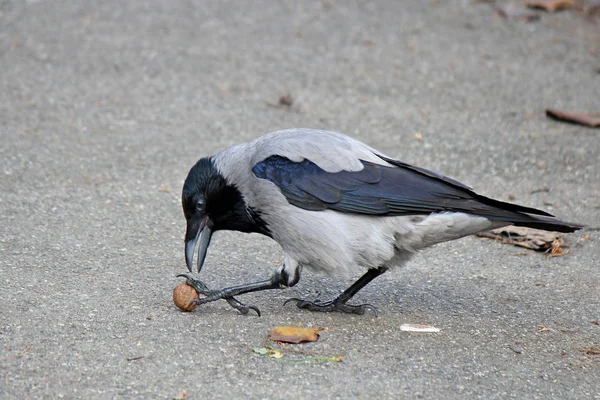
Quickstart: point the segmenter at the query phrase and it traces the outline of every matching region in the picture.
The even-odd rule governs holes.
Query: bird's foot
[[[226,300],[230,306],[238,310],[241,314],[246,315],[251,310],[255,311],[258,316],[262,316],[260,310],[255,305],[247,305],[234,298],[234,297],[228,294],[226,289],[216,290],[211,290],[208,286],[198,279],[187,273],[177,275],[177,276],[186,278],[186,283],[194,288],[197,292],[206,297],[193,299],[190,304],[193,303],[200,305],[222,299]]]
[[[290,302],[296,302],[297,308],[304,309],[311,311],[324,312],[340,312],[360,315],[364,315],[367,310],[372,310],[377,316],[377,308],[369,304],[353,305],[348,304],[344,301],[337,298],[336,299],[322,302],[318,301],[313,302],[296,298],[291,298],[285,301],[284,305]]]

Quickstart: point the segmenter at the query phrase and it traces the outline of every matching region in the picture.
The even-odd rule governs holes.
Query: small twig
[[[18,359],[22,357],[31,349],[33,345],[31,344],[29,344],[16,358]]]
[[[536,189],[530,192],[530,194],[540,193],[541,192],[547,193],[551,190],[550,189],[549,187],[545,187],[537,189]]]
[[[139,360],[144,358],[146,356],[140,356],[136,357],[128,358],[125,360],[130,361],[134,361]]]
[[[514,353],[518,354],[522,354],[522,350],[516,349],[509,345],[508,348],[514,352]]]

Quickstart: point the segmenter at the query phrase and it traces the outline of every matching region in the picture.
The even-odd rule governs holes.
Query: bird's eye
[[[203,211],[205,207],[205,202],[204,198],[199,198],[196,203],[196,209],[199,211]]]

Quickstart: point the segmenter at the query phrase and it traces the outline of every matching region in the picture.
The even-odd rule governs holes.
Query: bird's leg
[[[225,299],[232,307],[237,309],[243,314],[247,314],[249,310],[253,310],[260,316],[260,311],[256,306],[250,305],[246,305],[237,300],[232,296],[258,291],[273,289],[281,289],[293,286],[299,281],[300,276],[297,270],[291,280],[285,269],[281,268],[273,274],[271,278],[267,280],[225,288],[217,290],[211,290],[202,282],[187,273],[178,275],[186,278],[188,284],[194,287],[196,291],[206,297],[193,299],[192,302],[201,305],[221,299]]]
[[[295,298],[289,299],[283,304],[286,304],[291,301],[295,301],[298,307],[302,309],[306,309],[312,311],[327,312],[331,312],[335,311],[363,315],[368,309],[373,310],[376,314],[376,308],[370,304],[352,305],[346,303],[359,291],[374,279],[385,272],[387,268],[381,267],[376,269],[370,269],[361,277],[335,299],[324,302],[313,302]]]

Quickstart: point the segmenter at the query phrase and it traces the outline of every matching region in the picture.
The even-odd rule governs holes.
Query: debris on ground
[[[176,395],[173,399],[174,400],[186,400],[190,398],[191,396],[188,391],[189,390],[184,389]]]
[[[586,354],[591,355],[600,355],[600,345],[594,345],[596,346],[591,346],[578,349]]]
[[[260,348],[253,348],[252,351],[257,354],[262,356],[266,356],[279,362],[286,363],[309,363],[314,364],[318,363],[343,362],[343,356],[339,355],[324,355],[319,351],[312,350],[296,346],[291,346],[289,343],[279,342],[275,345],[265,344]]]
[[[540,17],[540,15],[534,11],[511,4],[505,4],[496,8],[497,13],[502,17],[508,19],[513,19],[520,20],[528,22],[538,20]]]
[[[486,240],[494,240],[502,243],[509,244],[533,250],[547,253],[549,257],[563,256],[567,253],[563,250],[567,247],[561,233],[546,231],[531,228],[511,226],[513,225],[488,231],[477,233],[478,236]]]
[[[319,338],[319,332],[323,330],[323,328],[306,328],[295,326],[280,326],[270,330],[269,333],[268,339],[275,342],[280,342],[296,344],[307,342],[316,342]]]
[[[399,327],[401,331],[411,332],[428,333],[437,333],[441,331],[440,329],[433,326],[428,325],[416,324],[403,324]]]
[[[254,352],[260,355],[265,355],[271,358],[279,359],[283,357],[283,354],[281,350],[277,349],[276,350],[273,346],[267,345],[261,348],[253,348]]]
[[[293,97],[289,94],[287,94],[280,96],[280,97],[277,104],[272,103],[268,102],[266,103],[269,107],[283,109],[289,109],[293,106],[294,101]]]
[[[530,8],[541,9],[550,13],[561,10],[570,8],[574,8],[579,7],[579,3],[574,0],[527,0],[525,3],[526,6]]]
[[[551,118],[559,121],[572,123],[590,127],[600,127],[600,113],[592,114],[585,113],[581,112],[567,112],[554,109],[546,109],[546,115]]]

